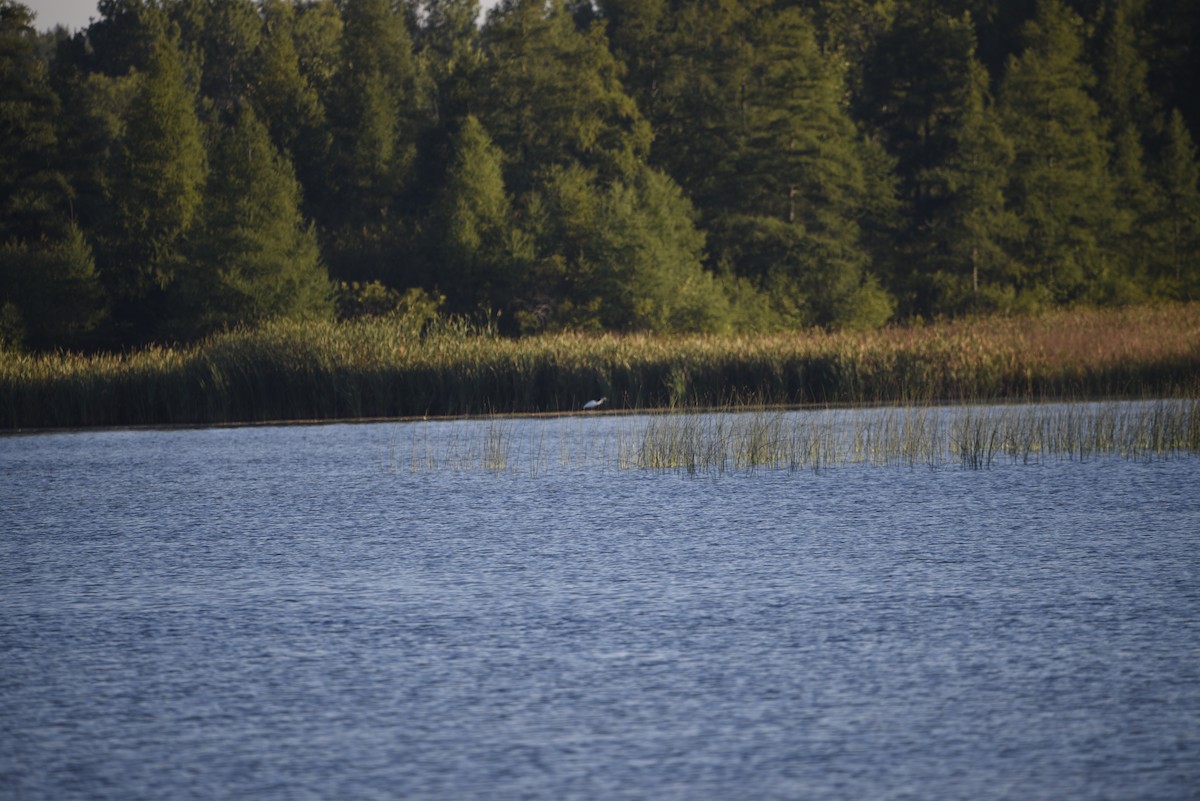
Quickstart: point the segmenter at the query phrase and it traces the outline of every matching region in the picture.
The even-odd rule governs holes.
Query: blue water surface
[[[484,469],[493,430],[465,422],[60,433],[0,438],[0,793],[3,799],[1006,799],[1192,799],[1200,791],[1200,459],[1130,460],[1114,457],[999,465],[989,469],[846,466],[819,471],[758,470],[710,476],[632,469],[585,457],[589,442],[616,442],[629,422],[590,418],[506,423],[505,448],[548,453],[532,467]],[[433,464],[448,435],[481,463]]]

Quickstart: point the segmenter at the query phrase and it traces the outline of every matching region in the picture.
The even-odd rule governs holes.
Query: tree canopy
[[[35,13],[17,0],[0,0],[0,348],[112,348],[271,320],[386,311],[390,301],[420,290],[456,313],[484,315],[503,330],[736,331],[877,326],[893,320],[1083,304],[1200,298],[1200,173],[1195,142],[1200,106],[1194,86],[1200,18],[1195,5],[1153,0],[803,0],[504,0],[480,19],[478,0],[99,0],[96,18],[84,30],[37,32]]]

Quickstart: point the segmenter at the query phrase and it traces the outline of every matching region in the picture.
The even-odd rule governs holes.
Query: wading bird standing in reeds
[[[585,410],[591,410],[596,409],[603,405],[607,400],[606,396],[596,400],[590,400],[584,404],[582,408]]]

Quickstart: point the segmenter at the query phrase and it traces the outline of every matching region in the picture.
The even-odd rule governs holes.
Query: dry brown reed
[[[1060,311],[1037,317],[992,317],[860,333],[815,331],[759,336],[546,335],[513,340],[491,336],[452,320],[422,329],[406,319],[378,319],[341,323],[278,323],[220,334],[186,348],[153,347],[126,354],[0,354],[0,429],[218,423],[573,411],[589,398],[607,395],[611,408],[628,410],[690,406],[911,403],[1177,396],[1194,394],[1200,374],[1200,304],[1125,309]]]

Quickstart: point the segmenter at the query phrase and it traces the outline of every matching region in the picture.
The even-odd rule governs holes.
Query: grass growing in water
[[[225,333],[184,348],[155,347],[120,355],[0,353],[0,429],[218,423],[575,411],[588,398],[608,396],[611,409],[631,409],[758,404],[926,403],[934,401],[1074,399],[1104,397],[1155,397],[1194,394],[1200,370],[1200,304],[1148,308],[1062,311],[1029,318],[997,317],[861,333],[804,332],[765,336],[691,337],[547,335],[516,340],[494,337],[448,320],[425,330],[403,319],[372,319],[339,324],[270,324],[258,329]]]
[[[538,427],[534,435],[513,431],[511,419],[465,424],[417,423],[409,429],[412,440],[411,470],[478,469],[496,472],[544,472],[554,461],[551,457],[556,426],[562,468],[610,468],[714,474],[784,469],[820,471],[846,465],[988,468],[1004,463],[1035,463],[1050,460],[1083,460],[1108,454],[1138,460],[1200,454],[1200,399],[998,406],[904,407],[795,411],[676,412],[622,420],[570,419],[527,421],[523,425]],[[431,446],[430,431],[442,432]]]

